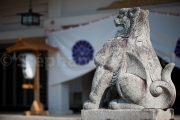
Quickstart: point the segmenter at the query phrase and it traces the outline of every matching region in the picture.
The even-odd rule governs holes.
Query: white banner
[[[114,37],[116,33],[120,28],[115,27],[114,22],[115,16],[109,18],[91,23],[87,25],[77,27],[50,33],[48,37],[48,44],[54,47],[58,47],[60,52],[56,53],[49,52],[49,57],[51,64],[49,62],[49,85],[53,85],[55,84],[64,82],[75,78],[87,73],[95,68],[93,57],[102,47],[106,42],[109,39]],[[150,13],[149,18],[151,33],[151,41],[154,48],[158,56],[167,61],[168,62],[174,62],[178,68],[180,66],[180,59],[174,55],[174,50],[176,46],[177,41],[180,36],[180,17],[163,15],[158,14],[154,13]]]
[[[180,58],[177,57],[174,53],[178,39],[180,38],[180,17],[168,15],[158,14],[154,13],[150,13],[149,17],[150,31],[150,36],[152,44],[156,52],[156,54],[164,60],[171,63],[175,63],[175,64],[179,69],[180,67]]]

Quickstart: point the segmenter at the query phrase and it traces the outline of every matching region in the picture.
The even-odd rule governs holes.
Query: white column
[[[59,81],[59,79],[62,76],[60,71],[58,71],[59,69],[58,65],[59,65],[60,58],[57,56],[58,54],[54,52],[50,51],[48,53],[48,59],[46,59],[46,63],[48,67],[48,109],[51,115],[52,114],[58,114],[56,115],[65,114],[71,114],[72,112],[69,108],[70,104],[69,100],[70,98],[69,88],[69,84],[68,82],[64,82]],[[60,82],[52,82],[54,81],[58,81]],[[57,84],[52,84],[52,83],[56,83]]]
[[[55,115],[67,114],[71,114],[72,112],[73,111],[69,110],[69,85],[68,83],[64,83],[62,84],[58,84],[50,86],[48,86],[48,109],[50,113],[50,114]]]
[[[61,17],[62,9],[62,0],[49,0],[48,3],[48,17],[51,18],[56,18]]]

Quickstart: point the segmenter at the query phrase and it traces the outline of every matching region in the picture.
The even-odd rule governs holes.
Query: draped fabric
[[[82,26],[82,25],[78,27],[65,30],[58,31],[50,33],[48,37],[48,44],[54,47],[58,47],[60,51],[56,53],[52,52],[49,53],[49,59],[52,63],[49,63],[49,85],[52,85],[70,80],[83,75],[83,74],[87,73],[92,70],[96,67],[93,60],[94,55],[102,48],[106,41],[114,37],[117,31],[122,28],[115,27],[114,22],[113,23],[115,16],[111,17],[98,21]],[[163,14],[150,13],[149,15],[150,31],[150,35],[152,44],[158,56],[164,60],[168,62],[172,62],[176,64],[176,66],[180,68],[180,60],[174,53],[178,39],[180,38],[180,17],[163,15]]]

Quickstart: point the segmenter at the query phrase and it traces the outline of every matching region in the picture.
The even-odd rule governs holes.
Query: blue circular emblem
[[[93,55],[94,51],[93,48],[90,43],[84,40],[79,40],[81,41],[76,42],[74,46],[72,48],[72,56],[75,63],[79,65],[83,65],[88,64],[90,60],[93,60]]]
[[[176,47],[174,52],[176,55],[176,56],[180,58],[180,37],[177,42]]]

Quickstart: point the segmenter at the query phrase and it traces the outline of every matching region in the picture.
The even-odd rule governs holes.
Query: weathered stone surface
[[[123,29],[117,33],[115,38],[108,40],[100,51],[95,55],[94,61],[97,67],[96,72],[93,79],[91,91],[88,101],[84,103],[84,109],[87,110],[103,108],[116,110],[127,109],[136,109],[151,108],[166,109],[171,107],[174,103],[176,95],[176,91],[173,83],[171,79],[171,74],[174,64],[170,63],[162,69],[161,65],[155,52],[151,44],[150,39],[150,31],[149,27],[148,16],[149,12],[145,10],[138,8],[123,8],[119,10],[119,14],[114,21],[116,26],[121,26],[125,29]]]
[[[166,111],[159,109],[121,109],[117,110],[101,109],[95,109],[93,110],[82,110],[81,113],[81,119],[84,120],[173,120],[174,118],[174,110],[172,109],[167,109]]]

